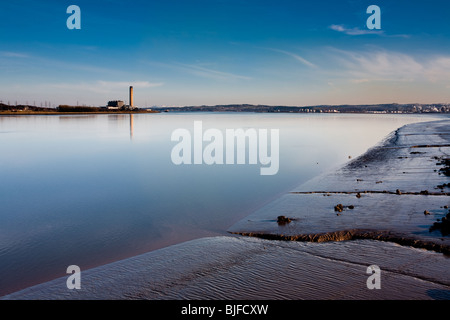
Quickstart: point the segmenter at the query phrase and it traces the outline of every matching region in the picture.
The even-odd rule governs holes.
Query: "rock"
[[[430,231],[439,230],[440,230],[443,236],[447,236],[450,235],[450,213],[446,215],[448,216],[442,218],[441,221],[442,222],[436,222],[430,227]]]
[[[354,209],[354,205],[352,205],[348,206],[349,209],[353,210]]]
[[[277,219],[277,223],[283,225],[287,223],[290,223],[291,221],[291,219],[287,217],[283,216],[278,216]]]

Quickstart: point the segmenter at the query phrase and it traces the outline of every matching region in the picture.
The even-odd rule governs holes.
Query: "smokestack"
[[[129,96],[130,107],[133,107],[133,86],[130,86],[130,87],[129,91],[130,90],[129,94],[130,98]]]

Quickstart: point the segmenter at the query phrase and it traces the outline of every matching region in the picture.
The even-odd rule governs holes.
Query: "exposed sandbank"
[[[210,300],[268,300],[377,299],[450,299],[450,259],[438,253],[383,242],[363,240],[321,243],[273,241],[244,237],[221,236],[195,240],[144,254],[139,256],[82,272],[81,290],[67,290],[65,277],[11,294],[3,299],[91,299]],[[381,290],[369,290],[366,285],[367,277],[367,266],[377,264],[382,270]]]
[[[337,171],[317,177],[257,211],[231,228],[231,232],[244,235],[271,239],[320,242],[359,239],[370,239],[388,241],[450,254],[450,237],[444,235],[437,229],[431,228],[435,222],[441,221],[449,213],[450,197],[449,176],[445,174],[446,167],[445,160],[450,157],[450,121],[445,119],[437,121],[407,125],[397,130],[382,143]],[[279,214],[291,218],[292,223],[280,225],[275,220]],[[342,205],[342,210],[335,210],[336,205]]]

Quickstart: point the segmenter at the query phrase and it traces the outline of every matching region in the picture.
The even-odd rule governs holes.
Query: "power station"
[[[106,107],[107,109],[112,110],[133,110],[135,109],[134,104],[134,95],[133,86],[130,86],[129,89],[129,105],[127,105],[121,100],[117,100],[109,101]]]

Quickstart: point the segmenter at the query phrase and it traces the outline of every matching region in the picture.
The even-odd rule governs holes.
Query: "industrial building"
[[[121,109],[125,107],[125,103],[123,101],[119,100],[115,100],[113,101],[109,101],[107,105],[107,109],[112,110],[117,110]]]
[[[133,86],[130,86],[129,89],[129,105],[126,105],[125,102],[121,100],[117,100],[109,101],[106,107],[109,110],[132,110],[137,108],[135,107],[134,106],[134,99]]]

